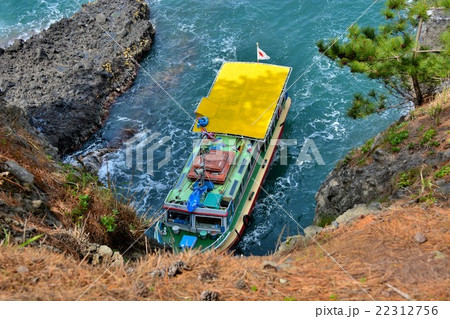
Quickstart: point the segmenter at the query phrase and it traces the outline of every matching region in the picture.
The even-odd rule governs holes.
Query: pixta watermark
[[[164,136],[158,132],[152,132],[149,130],[144,130],[132,138],[125,142],[125,148],[126,166],[151,175],[171,161],[172,156],[171,147],[167,142],[170,141],[170,137]],[[220,138],[208,140],[205,145],[208,150],[213,150],[216,154],[225,151],[243,151],[239,148],[245,148],[253,157],[258,163],[263,164],[264,158],[260,156],[261,152],[265,151],[270,147],[277,147],[279,153],[280,165],[284,166],[289,165],[288,160],[288,148],[291,147],[301,145],[301,148],[296,158],[295,165],[301,165],[306,162],[314,162],[318,165],[326,165],[318,148],[312,139],[305,139],[301,144],[295,139],[284,139],[272,140],[267,144],[262,143],[235,144],[225,144],[225,141]],[[193,148],[199,148],[200,144],[207,140],[201,139],[193,139]],[[232,164],[236,164],[237,157],[233,157],[234,161]],[[235,143],[237,140],[231,140],[231,143]],[[257,148],[254,152],[252,148]]]

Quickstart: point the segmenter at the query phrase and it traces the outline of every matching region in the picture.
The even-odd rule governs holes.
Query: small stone
[[[150,275],[152,278],[156,278],[163,277],[165,273],[163,270],[157,269],[155,269],[150,272]]]
[[[169,277],[173,277],[177,275],[182,273],[182,270],[190,270],[190,268],[182,261],[176,261],[176,262],[172,264],[169,268],[167,272],[167,274]]]
[[[29,271],[29,269],[25,266],[19,266],[19,268],[18,266],[16,270],[17,272],[18,273],[28,273]]]
[[[236,281],[234,286],[238,289],[245,289],[247,286],[244,280],[242,279],[240,279]]]
[[[382,210],[383,207],[382,207],[381,203],[377,202],[372,202],[369,206],[376,209],[381,210]]]
[[[124,259],[122,255],[118,252],[114,252],[112,256],[112,266],[117,267],[122,267],[124,264]]]
[[[280,284],[284,285],[285,284],[289,281],[288,280],[283,278],[280,278],[279,280]]]
[[[97,15],[95,19],[97,23],[102,24],[106,23],[107,18],[106,17],[104,13],[101,13]]]
[[[32,203],[33,208],[37,209],[40,208],[43,203],[41,200],[33,200]]]
[[[331,225],[336,228],[339,228],[339,223],[335,220],[333,221],[332,221]]]
[[[203,301],[218,301],[219,299],[219,294],[217,292],[208,290],[202,291],[200,299]]]
[[[104,259],[108,259],[112,257],[113,253],[112,249],[105,245],[101,245],[98,250],[98,255]]]
[[[5,163],[9,172],[19,179],[22,183],[26,183],[31,184],[34,182],[34,175],[14,161],[10,160],[9,160],[5,162]]]
[[[324,228],[314,225],[310,225],[312,226],[309,226],[304,229],[305,237],[305,238],[309,239],[313,237],[317,234],[321,232],[323,229]]]
[[[272,261],[270,261],[266,260],[262,262],[262,265],[263,269],[272,269],[276,270],[277,268],[277,263],[276,263]]]
[[[422,233],[419,232],[415,234],[414,239],[417,243],[421,244],[427,241],[427,240],[426,236]]]

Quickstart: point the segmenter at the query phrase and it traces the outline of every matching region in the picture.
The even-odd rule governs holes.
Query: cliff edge
[[[359,148],[351,151],[329,174],[317,193],[316,198],[317,203],[314,224],[322,226],[328,224],[341,214],[359,204],[369,204],[374,201],[374,206],[388,206],[390,201],[406,198],[410,204],[429,205],[433,206],[448,207],[448,196],[450,189],[449,163],[450,159],[449,139],[450,119],[450,90],[446,89],[443,93],[439,94],[435,100],[424,106],[411,111],[409,115],[401,119],[386,130],[368,141]]]

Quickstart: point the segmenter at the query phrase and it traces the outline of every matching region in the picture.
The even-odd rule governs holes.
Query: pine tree
[[[340,67],[348,66],[352,72],[367,74],[369,78],[379,80],[391,95],[400,98],[401,104],[412,102],[417,106],[422,105],[427,98],[434,92],[437,86],[450,76],[450,31],[449,27],[442,35],[443,50],[429,50],[418,43],[417,30],[421,28],[422,22],[426,22],[429,17],[427,11],[432,7],[446,7],[447,13],[450,6],[450,0],[431,1],[423,0],[386,0],[385,8],[382,12],[387,21],[376,29],[370,26],[361,27],[356,24],[350,27],[347,37],[344,41],[333,39],[327,41],[321,40],[317,42],[318,50],[329,58],[337,62]],[[372,91],[366,96],[360,93],[355,94],[352,104],[348,111],[348,115],[354,118],[358,118],[393,107],[388,105],[386,95]]]

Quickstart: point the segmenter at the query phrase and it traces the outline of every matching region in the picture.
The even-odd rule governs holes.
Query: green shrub
[[[449,174],[450,172],[450,165],[446,165],[444,166],[438,171],[434,174],[434,177],[437,178],[442,178]]]
[[[335,219],[334,217],[330,216],[325,216],[321,217],[318,223],[316,224],[320,227],[324,227],[331,224]]]
[[[387,140],[391,145],[392,146],[396,146],[400,144],[402,142],[409,137],[409,132],[406,130],[404,130],[399,132],[393,131],[389,131],[387,136]]]
[[[367,140],[363,146],[361,146],[361,152],[364,154],[369,152],[372,148],[374,140],[374,138]]]
[[[407,171],[402,173],[401,172],[398,179],[397,186],[400,188],[405,188],[412,185],[414,182],[416,178],[416,171],[412,169],[412,170]]]
[[[90,204],[90,196],[86,194],[84,194],[78,196],[79,202],[77,206],[72,210],[72,218],[74,222],[80,222],[88,211]]]
[[[286,297],[285,296],[284,301],[296,301],[298,300],[294,297],[288,296],[290,297]]]
[[[114,232],[117,226],[117,215],[120,213],[116,210],[114,210],[113,209],[112,214],[102,216],[100,219],[101,224],[106,228],[107,232]]]
[[[436,130],[432,129],[428,129],[423,135],[423,137],[421,143],[422,146],[431,141],[437,135]]]

